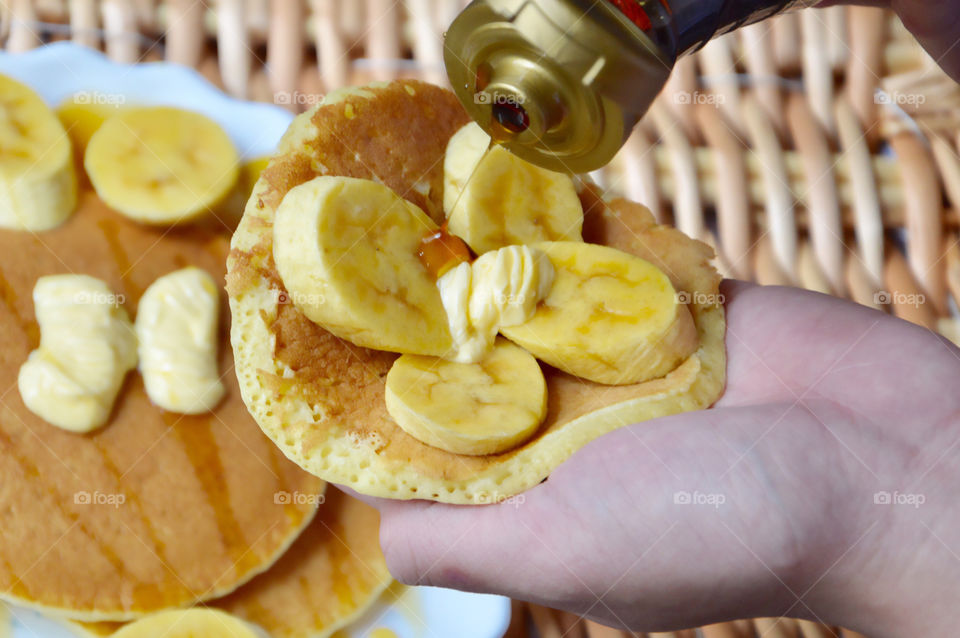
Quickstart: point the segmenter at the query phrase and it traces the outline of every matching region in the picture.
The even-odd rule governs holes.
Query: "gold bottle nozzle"
[[[573,173],[587,172],[604,166],[617,152],[666,81],[673,62],[634,24],[609,2],[590,0],[475,0],[455,20],[445,36],[445,64],[452,86],[471,117],[494,138],[521,158],[552,170]]]

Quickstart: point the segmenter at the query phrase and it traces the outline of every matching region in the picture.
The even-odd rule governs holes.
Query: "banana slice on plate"
[[[66,98],[56,109],[56,115],[66,130],[72,142],[75,154],[79,155],[81,168],[83,155],[91,138],[104,122],[125,107],[126,102],[124,97],[120,95],[83,91]]]
[[[478,254],[513,244],[527,244],[540,241],[580,241],[583,221],[583,210],[572,180],[569,176],[544,169],[522,160],[500,146],[490,147],[490,137],[474,122],[459,130],[451,139],[447,147],[444,163],[444,207],[450,232],[460,237]]]
[[[541,303],[533,317],[521,325],[502,327],[501,333],[546,363],[576,376],[600,383],[616,385],[636,383],[661,377],[674,369],[698,348],[697,331],[689,310],[679,297],[667,276],[658,268],[645,260],[606,246],[572,242],[545,242],[534,245],[548,256],[554,267],[555,275],[549,294]]]
[[[113,634],[113,638],[155,638],[159,637],[170,638],[269,638],[263,630],[228,613],[215,609],[198,607],[184,610],[172,610],[151,615],[124,626]]]
[[[333,334],[359,346],[401,353],[441,356],[451,349],[452,342],[440,296],[433,277],[417,257],[424,238],[436,232],[437,226],[424,212],[383,185],[369,180],[321,176],[291,189],[280,203],[274,222],[274,257],[279,274],[295,307],[307,317]]]
[[[492,350],[478,363],[457,363],[433,357],[404,355],[396,360],[386,378],[385,400],[388,412],[402,429],[415,438],[429,445],[454,453],[468,455],[495,454],[512,448],[527,439],[538,427],[546,414],[547,394],[545,379],[536,359],[521,348],[504,339],[499,339]]]
[[[6,76],[0,76],[0,227],[21,230],[43,231],[56,227],[65,221],[74,210],[77,199],[77,185],[69,137],[54,113],[30,88]]]
[[[239,170],[239,158],[231,140],[219,125],[201,114],[169,107],[139,107],[122,111],[105,121],[91,137],[84,156],[85,169],[99,197],[112,208],[140,222],[151,224],[173,224],[192,219],[210,210],[229,193],[237,181]]]
[[[270,156],[261,156],[245,162],[241,168],[240,173],[240,184],[246,197],[244,203],[252,191],[255,184],[263,171],[268,165],[270,160]]]

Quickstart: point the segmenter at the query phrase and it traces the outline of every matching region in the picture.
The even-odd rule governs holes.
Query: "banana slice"
[[[0,76],[0,227],[21,230],[43,231],[56,227],[65,221],[73,212],[77,199],[77,185],[69,137],[54,113],[30,88],[6,76]]]
[[[261,156],[248,161],[244,163],[241,169],[241,181],[244,189],[248,196],[252,191],[255,184],[263,171],[268,166],[271,156]]]
[[[512,244],[528,244],[540,241],[580,241],[583,221],[583,210],[570,176],[544,169],[524,161],[500,146],[489,147],[491,138],[474,122],[459,130],[448,143],[444,163],[444,207],[450,232],[460,237],[478,254]]]
[[[393,364],[386,378],[385,400],[388,412],[402,429],[415,438],[429,445],[454,453],[468,455],[495,454],[515,447],[531,436],[546,415],[547,399],[545,379],[536,359],[521,348],[503,339],[499,339],[492,350],[478,363],[464,364],[426,356],[403,355]]]
[[[442,356],[451,348],[452,342],[440,296],[433,277],[417,257],[423,238],[438,228],[424,212],[383,185],[372,181],[343,177],[318,177],[289,191],[278,208],[274,222],[273,252],[278,271],[293,303],[305,316],[334,334],[360,346],[402,353]]]
[[[200,114],[168,107],[141,107],[122,111],[105,121],[90,139],[84,158],[85,169],[98,195],[109,206],[135,220],[150,224],[173,224],[188,220],[210,210],[231,191],[238,178],[239,158],[227,134],[213,121]]]
[[[521,325],[501,327],[501,333],[546,363],[576,376],[600,383],[616,385],[635,383],[661,377],[674,369],[697,348],[698,340],[695,326],[688,308],[679,299],[668,277],[651,263],[615,249],[593,244],[569,242],[544,242],[534,246],[547,254],[555,269],[552,287],[532,318]]]
[[[197,607],[189,609],[165,611],[145,617],[122,627],[112,634],[113,638],[214,638],[269,638],[263,630],[228,613],[208,607]]]
[[[91,138],[104,122],[124,108],[125,102],[122,96],[84,91],[72,95],[64,100],[56,109],[56,115],[67,132],[72,143],[75,154],[79,155],[81,167],[83,155]]]

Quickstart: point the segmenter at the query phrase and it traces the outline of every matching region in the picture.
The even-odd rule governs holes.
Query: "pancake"
[[[361,615],[392,582],[379,543],[379,514],[374,508],[331,488],[315,520],[280,560],[269,570],[226,598],[215,601],[214,605],[262,627],[274,638],[324,638]]]
[[[165,413],[149,402],[139,373],[129,373],[107,426],[87,435],[72,434],[46,423],[26,409],[16,389],[18,369],[39,341],[31,294],[36,279],[43,275],[72,272],[103,278],[125,301],[125,307],[132,317],[141,294],[156,277],[188,265],[201,266],[222,282],[229,232],[217,224],[172,230],[145,227],[109,210],[88,190],[81,193],[78,209],[61,228],[38,234],[0,230],[0,254],[5,255],[0,276],[0,335],[0,381],[7,390],[0,401],[0,524],[0,597],[15,604],[88,620],[124,620],[226,594],[271,565],[312,519],[316,506],[301,498],[277,504],[276,493],[317,494],[326,485],[289,462],[259,430],[244,406],[234,377],[232,352],[227,341],[229,316],[223,299],[219,369],[228,392],[214,412],[196,417]]]
[[[463,456],[431,447],[404,433],[386,412],[383,380],[398,355],[359,347],[337,338],[281,300],[287,298],[272,257],[272,223],[278,206],[288,190],[321,174],[378,180],[426,211],[436,221],[442,220],[443,157],[448,140],[468,119],[453,93],[421,82],[399,81],[344,93],[297,117],[284,137],[277,155],[259,178],[234,237],[228,264],[227,288],[234,320],[231,334],[242,395],[255,419],[286,455],[311,473],[370,495],[400,499],[420,498],[453,503],[484,503],[499,500],[532,487],[547,477],[552,469],[589,441],[624,424],[710,406],[722,392],[725,378],[724,317],[718,294],[720,277],[710,263],[713,250],[670,227],[657,225],[647,208],[621,200],[606,203],[592,187],[582,188],[585,240],[607,244],[650,260],[666,273],[677,290],[687,293],[700,340],[698,351],[663,378],[628,386],[603,386],[545,367],[548,395],[548,415],[536,434],[518,448],[490,456]]]
[[[314,520],[274,566],[225,598],[209,602],[208,606],[227,611],[261,627],[273,638],[325,638],[361,615],[376,600],[392,581],[379,546],[379,516],[375,509],[336,490],[329,490]],[[114,623],[70,623],[72,629],[85,636],[109,636],[122,625]]]

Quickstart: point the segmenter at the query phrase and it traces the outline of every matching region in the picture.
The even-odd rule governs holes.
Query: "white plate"
[[[226,96],[192,69],[163,62],[147,63],[134,66],[116,64],[94,51],[68,43],[56,43],[22,54],[0,53],[0,73],[11,76],[32,87],[51,105],[55,106],[71,95],[82,92],[92,101],[125,101],[130,103],[171,105],[200,112],[220,123],[231,137],[243,157],[252,158],[270,154],[292,119],[292,114],[273,105],[240,101]],[[423,587],[410,589],[394,606],[378,605],[352,626],[351,637],[362,638],[377,627],[389,627],[401,638],[500,638],[508,625],[510,610],[509,600],[503,597],[470,594],[449,590]],[[12,609],[14,638],[69,638],[72,634],[58,624],[29,611]]]
[[[73,94],[82,93],[90,100],[105,103],[119,100],[135,104],[170,105],[201,112],[219,123],[229,134],[244,159],[270,154],[294,116],[275,105],[241,101],[226,96],[193,69],[164,62],[155,62],[132,65],[114,63],[98,52],[62,41],[19,54],[0,52],[0,73],[13,77],[30,86],[41,95],[48,104],[54,107]]]
[[[432,587],[408,588],[393,605],[378,603],[373,606],[359,619],[342,631],[352,638],[367,638],[375,629],[388,628],[401,638],[501,638],[509,622],[510,606],[509,599],[499,596],[473,594]],[[3,630],[12,628],[12,638],[79,638],[61,623],[30,610],[7,606],[8,618],[0,617],[0,635],[6,635]]]

